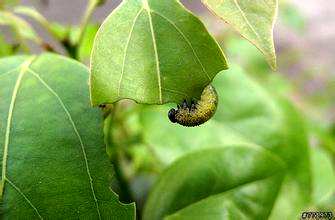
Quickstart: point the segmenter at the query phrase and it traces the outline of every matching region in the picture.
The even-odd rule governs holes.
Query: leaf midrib
[[[5,138],[3,154],[2,163],[1,186],[0,184],[0,195],[1,199],[3,197],[4,189],[6,178],[7,167],[8,151],[10,138],[10,134],[12,121],[13,113],[17,96],[24,75],[27,71],[27,69],[36,58],[37,57],[31,57],[31,58],[22,63],[19,67],[20,72],[15,84],[14,88],[12,93],[11,100],[8,112],[6,128],[5,133]]]
[[[69,111],[60,97],[39,75],[33,70],[28,68],[28,72],[29,72],[39,80],[54,96],[57,100],[63,109],[69,120],[80,143],[82,152],[84,158],[86,171],[89,178],[89,181],[92,194],[96,208],[99,219],[101,219],[101,215],[98,203],[93,184],[93,180],[89,166],[88,161],[88,160],[84,144],[82,138],[72,117]]]
[[[16,70],[20,70],[20,72],[15,84],[12,95],[9,109],[8,113],[6,129],[5,134],[5,139],[3,156],[2,163],[2,173],[0,189],[0,198],[3,199],[3,196],[5,184],[7,182],[19,193],[34,211],[40,219],[43,219],[37,209],[24,193],[11,181],[8,179],[6,175],[7,169],[8,151],[10,139],[10,134],[12,121],[17,95],[21,85],[22,80],[25,74],[26,74],[29,67],[37,57],[34,56],[24,62],[16,68],[13,69],[5,73],[7,75],[15,71]]]
[[[144,1],[143,2],[144,6],[143,6],[144,8],[147,12],[149,19],[150,28],[153,44],[155,54],[156,66],[157,75],[158,81],[159,95],[159,100],[161,105],[163,103],[162,96],[162,86],[161,75],[159,58],[158,53],[156,38],[153,25],[151,13],[151,10],[147,0],[146,0]]]

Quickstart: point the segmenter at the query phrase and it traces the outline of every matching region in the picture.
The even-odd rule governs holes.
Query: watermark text
[[[321,211],[306,211],[301,214],[301,219],[304,220],[316,220],[320,219],[321,220],[321,219],[332,220],[334,217],[333,213],[330,211],[323,212]]]

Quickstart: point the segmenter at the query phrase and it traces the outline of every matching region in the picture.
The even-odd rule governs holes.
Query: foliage
[[[20,219],[24,218],[33,219],[50,217],[55,218],[108,218],[112,215],[115,220],[126,216],[133,218],[134,208],[131,204],[126,206],[119,204],[116,196],[109,188],[110,179],[113,178],[112,168],[104,152],[104,145],[102,141],[101,122],[99,118],[99,111],[88,107],[88,91],[85,84],[88,78],[88,71],[86,67],[74,61],[56,55],[46,54],[36,57],[32,56],[26,57],[22,56],[0,59],[1,95],[1,139],[3,148],[1,152],[2,163],[1,194],[3,204],[2,217],[6,219]]]

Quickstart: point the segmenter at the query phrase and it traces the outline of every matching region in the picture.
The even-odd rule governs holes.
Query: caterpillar
[[[177,105],[177,109],[172,108],[168,113],[168,117],[172,123],[177,123],[184,126],[191,127],[198,126],[204,123],[210,119],[215,113],[217,108],[218,100],[218,96],[215,88],[211,85],[206,86],[201,95],[200,100],[192,100],[190,104],[185,100],[180,104],[182,105]]]

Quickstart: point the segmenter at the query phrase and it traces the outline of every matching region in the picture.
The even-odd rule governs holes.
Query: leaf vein
[[[51,92],[56,98],[60,104],[67,116],[71,124],[78,139],[80,143],[85,163],[86,171],[89,178],[89,181],[92,194],[95,204],[97,212],[100,220],[101,216],[97,198],[95,192],[93,184],[93,178],[92,178],[88,162],[87,154],[86,153],[84,144],[81,136],[77,128],[75,123],[72,118],[71,114],[58,94],[43,80],[36,72],[29,68],[29,72],[34,76]]]
[[[175,90],[174,89],[162,88],[163,90],[173,93],[185,96],[186,98],[187,96],[187,94],[186,93]]]
[[[155,11],[152,12],[154,13],[161,17],[173,26],[177,31],[184,39],[187,43],[191,49],[197,61],[200,65],[202,69],[202,70],[205,74],[209,81],[210,83],[211,79],[206,70],[200,59],[190,41],[185,35],[179,27],[172,21],[168,18],[161,14]]]
[[[156,68],[158,81],[159,97],[160,104],[164,103],[163,102],[162,97],[162,85],[160,67],[159,57],[158,55],[157,44],[155,35],[154,30],[151,13],[151,9],[149,7],[147,0],[145,0],[144,3],[145,4],[144,7],[146,10],[148,14],[150,27],[153,44],[155,54]]]
[[[125,65],[127,54],[128,49],[132,34],[137,20],[140,15],[144,9],[145,8],[141,8],[138,13],[137,13],[135,17],[129,34],[125,48],[124,54],[122,67],[121,74],[118,86],[118,97],[120,97],[120,92],[122,80],[124,75]]]
[[[2,197],[3,196],[5,184],[7,167],[8,154],[10,139],[10,135],[12,120],[15,104],[17,96],[23,77],[27,70],[27,69],[35,59],[35,57],[31,57],[31,58],[27,60],[19,66],[20,72],[20,73],[16,81],[12,95],[10,104],[8,112],[7,123],[5,133],[5,140],[3,153],[2,166],[2,170],[0,188],[0,197]]]
[[[20,69],[21,66],[19,66],[6,72],[0,75],[0,78],[6,77],[8,75],[12,74],[12,72],[13,72]]]
[[[6,179],[5,180],[20,194],[25,200],[34,210],[38,216],[40,218],[38,219],[43,219],[43,218],[36,207],[33,204],[29,199],[22,191],[22,189],[21,191],[19,187],[18,187],[11,181],[6,177]]]
[[[262,40],[258,33],[257,32],[252,26],[246,15],[242,9],[241,8],[238,2],[238,0],[233,0],[234,2],[234,3],[241,14],[243,18],[246,22],[246,23],[248,26],[256,36],[257,37],[259,41],[263,41]]]

